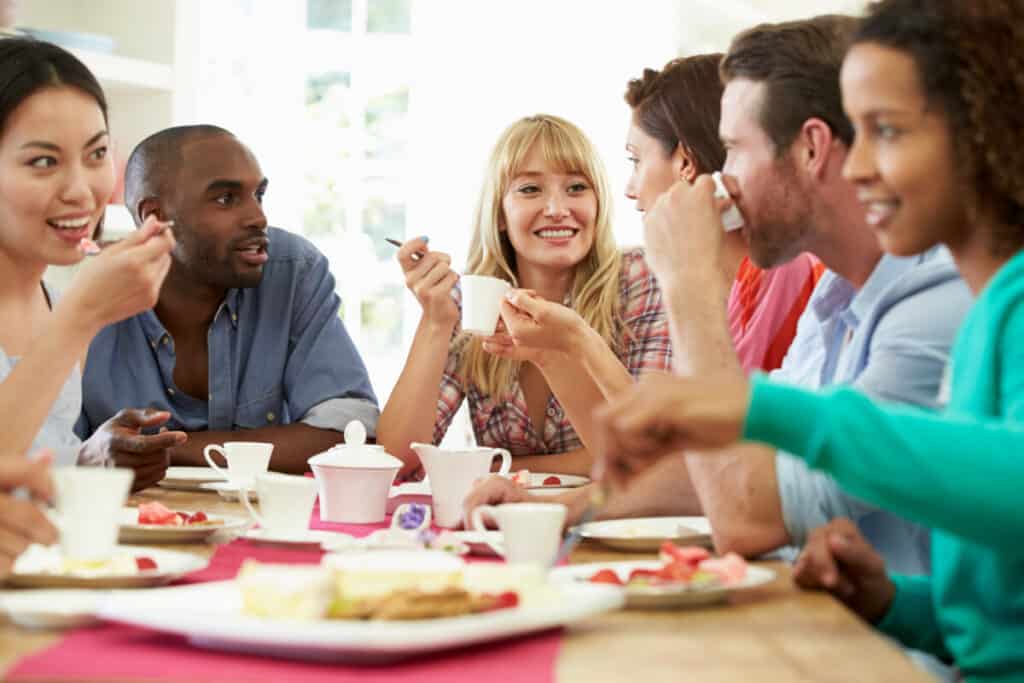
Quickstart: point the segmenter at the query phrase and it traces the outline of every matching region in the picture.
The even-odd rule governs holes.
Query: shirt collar
[[[215,321],[222,311],[226,311],[229,319],[233,327],[237,329],[238,325],[239,310],[241,304],[242,290],[238,289],[232,289],[227,292],[225,299],[214,318]]]
[[[167,333],[166,329],[151,308],[140,315],[140,320],[143,330],[150,345],[154,347],[161,342]],[[214,317],[214,322],[222,311],[226,311],[229,320],[234,328],[238,328],[238,312],[240,308],[242,293],[240,289],[230,289]]]
[[[922,259],[918,257],[900,258],[885,254],[881,258],[862,288],[855,295],[849,305],[849,311],[857,322],[864,319],[879,303],[890,286],[905,273],[920,263]]]

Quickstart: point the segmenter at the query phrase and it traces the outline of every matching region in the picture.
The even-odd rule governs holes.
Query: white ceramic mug
[[[134,473],[131,469],[68,466],[54,468],[52,473],[56,491],[56,507],[59,518],[61,550],[66,557],[85,560],[102,560],[112,556],[117,543],[121,513],[134,477]]]
[[[498,278],[479,275],[461,275],[460,280],[462,299],[462,312],[461,325],[463,331],[483,335],[492,335],[496,330],[502,299],[511,287],[510,283]]]
[[[203,451],[204,458],[213,469],[222,475],[231,483],[239,487],[243,485],[252,486],[253,479],[256,475],[267,471],[273,449],[273,443],[255,442],[242,442],[226,442],[222,445],[212,444],[205,447]],[[218,453],[226,459],[227,469],[218,466],[211,456],[212,451]]]
[[[259,498],[259,512],[255,509],[249,499],[248,486],[243,483],[241,499],[251,515],[265,531],[271,534],[290,536],[303,534],[308,530],[313,508],[317,494],[317,483],[314,478],[270,472],[256,474],[253,484]]]
[[[472,514],[472,525],[477,531],[486,532],[483,515],[490,514],[497,522],[503,537],[503,542],[500,546],[492,542],[488,534],[483,534],[484,541],[510,563],[526,563],[538,565],[545,569],[550,568],[556,556],[561,541],[567,510],[565,505],[553,503],[508,503],[497,506],[483,505],[475,508]]]
[[[428,444],[412,443],[411,447],[417,454],[423,465],[430,483],[434,521],[437,526],[451,528],[457,527],[462,520],[462,504],[476,480],[489,474],[494,456],[498,455],[503,459],[498,473],[508,474],[511,464],[511,455],[507,450],[498,448],[475,448],[459,450],[444,450]]]

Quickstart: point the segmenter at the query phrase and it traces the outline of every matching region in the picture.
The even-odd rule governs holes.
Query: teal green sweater
[[[944,415],[876,403],[849,388],[813,393],[755,378],[744,436],[748,440],[765,442],[804,458],[811,466],[831,473],[848,492],[935,529],[932,535],[932,575],[928,577],[892,576],[897,586],[896,599],[878,628],[908,645],[954,661],[969,681],[1024,681],[1024,251],[1004,265],[986,287],[965,320],[952,353],[950,402]]]

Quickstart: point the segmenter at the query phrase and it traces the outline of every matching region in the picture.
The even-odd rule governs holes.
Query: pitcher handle
[[[501,455],[502,462],[497,473],[502,475],[510,473],[511,463],[511,455],[508,450],[501,448],[493,448],[492,460],[494,455]]]

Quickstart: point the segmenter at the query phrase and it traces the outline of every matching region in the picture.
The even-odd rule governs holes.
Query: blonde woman
[[[407,241],[397,253],[407,284],[424,310],[406,364],[379,421],[378,441],[406,463],[403,474],[410,474],[420,464],[408,445],[414,441],[440,443],[461,402],[468,397],[471,422],[478,445],[506,448],[513,454],[513,467],[564,473],[589,474],[591,459],[586,446],[591,411],[611,392],[645,370],[667,370],[672,366],[669,333],[659,290],[639,248],[623,252],[616,247],[611,226],[611,196],[602,163],[588,139],[576,126],[555,116],[537,115],[514,122],[500,137],[492,153],[475,217],[468,262],[464,273],[497,276],[530,293],[516,292],[516,306],[503,305],[502,316],[514,323],[527,316],[531,297],[567,304],[554,308],[574,333],[542,350],[516,348],[504,334],[483,340],[462,335],[459,326],[460,293],[449,255],[429,250],[426,237]]]

